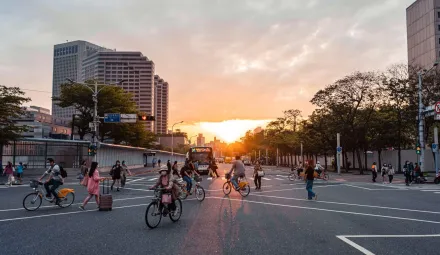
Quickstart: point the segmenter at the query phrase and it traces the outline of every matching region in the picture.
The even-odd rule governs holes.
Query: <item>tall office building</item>
[[[154,75],[154,81],[156,94],[155,101],[155,112],[156,110],[155,119],[156,117],[155,126],[155,132],[158,134],[166,134],[168,125],[168,118],[169,90],[169,86],[167,82],[163,80],[159,75]]]
[[[143,56],[141,52],[117,51],[98,51],[87,57],[83,62],[82,80],[88,80],[93,79],[97,80],[101,83],[110,84],[116,84],[122,80],[126,80],[121,86],[125,91],[133,94],[133,99],[136,103],[139,111],[151,115],[155,115],[155,92],[154,79],[155,67],[154,62]],[[154,133],[154,122],[145,122],[146,129]]]
[[[406,9],[407,29],[408,64],[411,66],[416,66],[424,68],[430,68],[436,60],[440,59],[440,0],[417,0]]]
[[[66,83],[66,78],[68,78],[77,81],[81,81],[82,67],[82,61],[89,55],[98,51],[109,51],[109,50],[97,45],[84,41],[79,40],[70,42],[54,45],[53,60],[53,80],[52,97],[56,97],[59,96],[61,84]],[[57,106],[55,101],[52,101],[52,115],[58,117],[70,119],[75,112],[74,107],[62,108]]]
[[[205,136],[204,138],[203,134],[199,133],[197,139],[197,146],[205,146]]]

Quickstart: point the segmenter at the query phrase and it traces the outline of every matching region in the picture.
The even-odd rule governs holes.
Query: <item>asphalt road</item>
[[[167,218],[163,218],[158,228],[151,230],[145,225],[144,214],[153,194],[149,189],[158,174],[152,173],[130,178],[125,189],[119,192],[113,191],[114,204],[112,212],[98,212],[95,204],[89,203],[84,212],[77,208],[86,195],[85,189],[72,178],[66,181],[65,186],[76,190],[76,203],[69,208],[58,208],[44,201],[41,209],[29,213],[22,208],[22,199],[32,190],[27,186],[0,187],[0,254],[197,254],[392,254],[439,254],[440,230],[440,210],[438,202],[440,197],[440,186],[430,185],[415,185],[407,187],[399,180],[394,184],[369,184],[369,177],[332,176],[330,181],[316,181],[314,187],[318,195],[318,201],[308,201],[304,183],[300,181],[289,181],[285,172],[268,170],[262,184],[262,191],[254,191],[250,167],[246,175],[252,186],[251,194],[244,199],[235,190],[227,197],[222,192],[223,179],[208,180],[205,175],[202,185],[207,192],[205,201],[199,202],[192,196],[183,202],[183,215],[177,223],[173,223]],[[220,174],[231,165],[220,165]]]

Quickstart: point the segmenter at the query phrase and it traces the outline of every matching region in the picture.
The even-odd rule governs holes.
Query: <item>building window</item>
[[[438,15],[437,15],[440,20],[440,12],[437,12]]]

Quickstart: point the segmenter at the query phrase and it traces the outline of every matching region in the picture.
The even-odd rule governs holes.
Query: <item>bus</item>
[[[225,157],[224,163],[228,164],[232,163],[232,157]]]
[[[197,169],[200,173],[204,173],[208,174],[209,171],[208,168],[211,160],[214,159],[213,154],[213,152],[211,147],[191,147],[188,152],[187,155],[187,159],[191,160],[194,164],[198,165]],[[198,164],[195,164],[195,162],[198,162]]]

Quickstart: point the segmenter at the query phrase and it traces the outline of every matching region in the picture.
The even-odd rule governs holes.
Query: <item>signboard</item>
[[[137,121],[137,114],[120,114],[120,122],[123,123],[136,123]]]
[[[433,152],[437,152],[438,150],[438,144],[434,143],[433,143],[431,147]]]
[[[440,114],[436,114],[435,116],[434,114],[434,120],[440,120]]]
[[[435,110],[436,114],[440,114],[440,101],[438,102],[436,102],[435,106]]]
[[[337,147],[336,151],[337,149],[337,153],[341,153],[342,151],[342,147]]]
[[[119,123],[121,118],[120,114],[118,113],[108,113],[104,114],[104,122],[107,123]]]
[[[208,147],[199,147],[197,148],[193,148],[192,147],[191,152],[195,153],[210,152],[212,151],[212,149]]]

